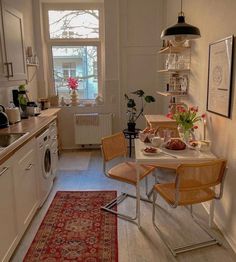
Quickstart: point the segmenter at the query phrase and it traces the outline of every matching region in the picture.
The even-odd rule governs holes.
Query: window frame
[[[104,42],[105,41],[104,36],[104,9],[102,3],[97,3],[91,4],[79,3],[75,4],[71,3],[66,4],[64,3],[56,3],[54,4],[44,3],[43,6],[44,35],[44,38],[46,45],[47,50],[46,51],[48,58],[48,62],[49,72],[48,76],[49,82],[49,95],[55,95],[57,94],[55,86],[55,81],[53,71],[54,70],[53,65],[53,59],[52,50],[53,46],[67,46],[71,47],[82,46],[97,46],[97,63],[98,91],[98,95],[103,97],[104,91],[104,68],[105,70],[104,61],[105,61],[104,56],[105,49]],[[88,10],[91,9],[99,10],[99,38],[66,38],[56,38],[52,39],[50,38],[49,25],[48,11],[53,10]],[[95,99],[79,99],[84,102],[88,101],[92,101]]]

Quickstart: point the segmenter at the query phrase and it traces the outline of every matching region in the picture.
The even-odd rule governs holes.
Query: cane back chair
[[[121,157],[126,157],[127,153],[127,145],[126,140],[123,133],[120,132],[115,134],[108,137],[102,138],[101,145],[102,152],[103,158],[103,170],[105,175],[110,178],[126,183],[130,184],[136,187],[136,193],[139,189],[137,186],[137,181],[136,162],[129,162],[125,161],[114,166],[107,171],[106,168],[106,163],[116,158]],[[125,214],[121,214],[113,209],[114,206],[119,204],[127,197],[135,198],[137,197],[130,194],[125,193],[121,193],[117,198],[113,200],[109,203],[102,207],[102,209],[117,215],[122,218],[128,220],[136,220],[138,216],[138,209],[137,207],[139,204],[136,199],[136,214],[132,217]],[[146,165],[140,165],[140,173],[139,180],[146,178],[148,174],[155,170],[155,167]],[[151,201],[144,198],[140,199],[151,203]]]
[[[223,192],[223,183],[225,175],[226,165],[226,160],[214,160],[207,162],[203,163],[189,164],[182,164],[177,167],[176,172],[176,176],[175,183],[157,184],[154,186],[153,207],[153,223],[154,227],[157,231],[165,244],[169,249],[174,256],[178,255],[177,254],[204,247],[217,244],[221,244],[209,231],[206,227],[199,223],[197,219],[193,215],[192,209],[192,205],[215,199],[221,199]],[[190,206],[190,212],[193,219],[200,227],[203,230],[210,236],[211,240],[188,245],[182,247],[172,248],[170,244],[166,240],[158,227],[155,222],[155,205],[157,194],[158,194],[173,208],[180,206]],[[215,193],[215,185],[220,187],[219,193]]]

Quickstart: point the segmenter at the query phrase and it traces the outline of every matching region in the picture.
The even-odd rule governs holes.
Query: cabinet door
[[[24,46],[23,29],[23,18],[22,14],[8,6],[3,2],[2,7],[2,12],[3,26],[4,36],[5,48],[7,67],[7,74],[9,80],[26,80],[27,78],[26,63]]]
[[[17,228],[16,215],[15,200],[14,191],[13,176],[11,171],[10,164],[7,162],[0,166],[0,261],[8,261],[9,258],[12,252],[15,247],[17,240]]]
[[[0,7],[0,81],[3,82],[8,80],[7,72],[7,68],[8,66],[6,62],[6,55],[5,51],[4,36],[3,29],[2,18],[3,20],[1,9]]]
[[[36,211],[38,207],[38,203],[36,181],[35,155],[35,143],[30,142],[17,152],[15,156],[14,171],[14,178],[16,197],[17,220],[20,236],[24,232],[30,222]]]

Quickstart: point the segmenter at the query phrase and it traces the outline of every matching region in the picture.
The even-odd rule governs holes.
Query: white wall
[[[120,12],[119,10],[120,18],[120,70],[121,88],[122,120],[122,126],[126,126],[126,108],[124,98],[124,93],[130,94],[129,93],[138,89],[143,89],[147,94],[152,95],[156,98],[156,102],[152,104],[148,104],[145,110],[145,114],[151,114],[160,113],[163,100],[156,94],[156,90],[160,90],[160,77],[157,72],[161,65],[161,61],[157,53],[161,45],[160,36],[163,25],[163,1],[149,0],[120,0]],[[145,122],[142,117],[137,123],[138,128],[142,128],[145,126]]]
[[[7,4],[21,12],[23,15],[24,27],[24,31],[25,47],[30,46],[32,46],[34,50],[35,49],[34,40],[33,17],[32,10],[32,0],[7,0]],[[0,104],[7,106],[10,100],[11,102],[12,99],[12,95],[11,90],[18,87],[13,84],[12,83],[12,87],[8,87],[0,86]],[[31,83],[29,83],[27,88],[29,91],[29,95],[30,99],[35,100],[37,99],[37,77],[34,77]],[[35,68],[33,68],[35,67],[29,68],[29,79],[33,76]]]
[[[188,103],[196,105],[199,105],[201,111],[206,111],[207,88],[208,66],[208,47],[209,43],[224,38],[233,34],[236,35],[236,21],[235,16],[236,4],[236,0],[197,0],[184,0],[183,7],[186,17],[186,22],[194,25],[200,28],[202,37],[193,43],[192,54],[192,58],[189,95]],[[236,252],[236,203],[235,198],[236,176],[236,139],[235,135],[236,123],[236,109],[235,104],[236,100],[235,93],[235,65],[233,69],[233,77],[232,86],[233,90],[232,97],[232,115],[231,119],[224,118],[211,113],[207,112],[207,116],[208,130],[207,137],[213,141],[213,152],[219,156],[228,159],[228,164],[229,168],[225,182],[224,193],[222,200],[216,203],[215,215],[216,221],[230,242]],[[180,7],[180,1],[172,0],[167,0],[167,25],[176,23],[177,17]],[[234,51],[234,61],[236,52]]]

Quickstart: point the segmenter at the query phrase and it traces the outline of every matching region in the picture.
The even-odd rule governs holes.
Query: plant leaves
[[[140,89],[138,90],[137,90],[131,93],[137,95],[140,97],[142,97],[144,95],[144,91]]]
[[[129,98],[127,94],[124,94],[125,99],[129,100]]]
[[[148,103],[155,102],[155,98],[152,96],[145,96],[145,101]]]
[[[127,106],[129,108],[134,108],[136,105],[135,101],[133,100],[135,99],[128,99]]]

